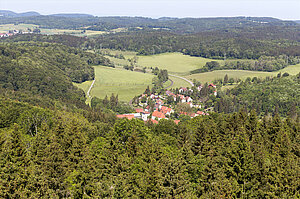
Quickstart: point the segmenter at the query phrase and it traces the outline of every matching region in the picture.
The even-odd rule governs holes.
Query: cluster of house
[[[28,32],[16,30],[12,30],[14,31],[5,32],[7,33],[0,33],[0,38],[4,37],[8,37],[18,34],[31,34],[34,32]]]
[[[189,92],[193,92],[193,90],[185,88],[180,88],[179,90],[179,94],[175,94],[172,92],[168,90],[165,93],[165,95],[158,95],[152,94],[148,96],[147,94],[143,94],[139,97],[139,101],[143,101],[141,100],[146,97],[148,99],[145,103],[140,102],[139,105],[140,106],[145,108],[139,108],[135,110],[136,113],[117,115],[118,118],[124,118],[131,119],[135,118],[137,119],[141,119],[146,122],[150,121],[153,123],[158,123],[159,120],[164,119],[169,119],[170,115],[175,112],[174,111],[168,104],[165,104],[166,99],[171,96],[174,100],[174,101],[178,101],[182,103],[187,103],[191,108],[195,108],[200,109],[202,105],[198,104],[193,104],[193,99],[190,97],[185,95],[185,93]],[[198,111],[194,113],[181,112],[178,114],[183,115],[187,115],[191,117],[191,118],[202,115],[209,115],[209,114],[202,111]],[[213,87],[216,88],[216,86],[210,83],[209,87]],[[174,120],[174,121],[177,125],[180,121],[181,120]],[[202,89],[202,85],[197,88],[199,91]],[[149,99],[153,102],[151,106],[150,105]],[[152,114],[151,115],[150,108],[152,112]],[[213,93],[216,95],[216,92]]]

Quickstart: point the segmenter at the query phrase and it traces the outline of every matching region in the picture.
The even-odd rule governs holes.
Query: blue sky
[[[165,16],[174,17],[206,17],[229,16],[268,16],[283,19],[300,19],[300,0],[0,0],[0,9],[5,9],[17,12],[33,11],[37,11],[42,14],[65,13],[86,13],[98,16],[143,16],[156,18]]]

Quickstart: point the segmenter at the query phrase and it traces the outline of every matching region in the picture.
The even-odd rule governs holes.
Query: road
[[[95,79],[94,79],[88,91],[87,90],[87,95],[90,99],[91,98],[90,93],[91,90],[95,82]]]
[[[169,76],[171,76],[179,78],[187,82],[192,86],[194,86],[193,82],[183,77],[178,76],[169,74]]]

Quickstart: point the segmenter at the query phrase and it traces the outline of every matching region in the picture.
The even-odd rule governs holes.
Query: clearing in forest
[[[231,78],[244,80],[248,77],[252,78],[255,77],[259,77],[263,78],[269,76],[276,76],[280,71],[282,74],[286,72],[290,74],[291,75],[295,75],[299,73],[300,71],[300,64],[296,64],[298,65],[291,65],[285,68],[278,71],[270,72],[253,71],[241,70],[218,70],[210,72],[194,74],[192,75],[186,76],[186,78],[191,80],[195,79],[203,83],[207,82],[211,82],[217,79],[223,79],[226,74],[227,74],[229,78]]]
[[[95,76],[96,80],[90,94],[93,97],[97,97],[103,99],[107,95],[109,98],[113,92],[116,96],[118,93],[119,100],[124,101],[130,101],[133,97],[141,94],[144,92],[148,85],[151,86],[152,80],[154,76],[150,74],[125,70],[116,69],[103,66],[95,66]],[[91,81],[86,83],[80,84],[79,87],[85,90],[85,93],[88,89],[88,85],[91,85]]]
[[[179,75],[186,75],[191,71],[196,69],[201,68],[208,62],[213,61],[221,62],[222,65],[223,61],[221,60],[216,60],[199,57],[193,57],[188,55],[184,55],[181,53],[164,53],[162,54],[147,56],[138,56],[138,65],[146,67],[157,67],[161,69],[167,69],[169,73],[171,73]]]

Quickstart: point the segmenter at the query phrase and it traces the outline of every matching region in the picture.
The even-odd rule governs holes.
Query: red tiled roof
[[[163,107],[162,105],[161,110],[163,113],[171,112],[173,110],[171,108],[164,106]]]
[[[117,115],[117,118],[125,118],[129,119],[129,120],[134,118],[134,115]]]
[[[194,113],[190,113],[189,116],[194,117],[195,117],[196,114]]]
[[[140,113],[144,111],[141,107],[140,109],[136,109],[134,110],[138,113]]]
[[[161,118],[165,118],[165,117],[164,113],[158,111],[154,111],[152,115],[154,117]]]
[[[197,114],[201,115],[205,115],[205,113],[201,111],[197,111]]]
[[[179,120],[174,120],[174,121],[178,126],[178,123],[181,121]]]

